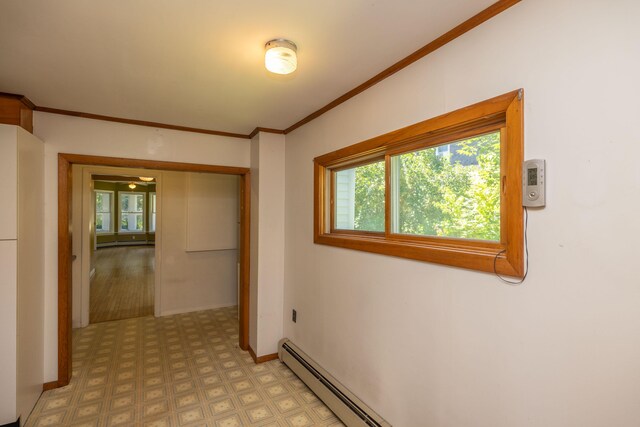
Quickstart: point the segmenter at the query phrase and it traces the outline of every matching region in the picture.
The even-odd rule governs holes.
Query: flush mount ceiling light
[[[129,183],[128,187],[133,190],[134,189],[136,188],[136,184],[132,182],[130,183]]]
[[[297,66],[297,55],[296,57],[297,47],[293,42],[285,39],[275,39],[266,43],[265,48],[265,67],[271,72],[278,74],[289,74],[296,70]]]
[[[140,180],[144,182],[150,182],[154,180],[154,178],[152,177],[141,177],[143,176],[139,177]]]

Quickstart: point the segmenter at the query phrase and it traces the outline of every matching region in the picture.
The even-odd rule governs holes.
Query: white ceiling
[[[200,128],[248,134],[257,126],[284,129],[338,97],[490,5],[496,0],[274,0],[270,1],[172,0],[2,0],[0,4],[0,91],[25,95],[39,106]],[[298,70],[290,76],[271,75],[263,66],[264,45],[268,40],[280,37],[291,39],[298,45]]]

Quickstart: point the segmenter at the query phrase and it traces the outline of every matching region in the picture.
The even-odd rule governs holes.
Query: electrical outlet
[[[292,320],[295,324],[297,320],[297,313],[295,309],[293,309],[292,312]]]

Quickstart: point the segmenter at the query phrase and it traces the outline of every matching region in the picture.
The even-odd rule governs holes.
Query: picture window
[[[524,274],[523,219],[521,176],[523,153],[523,90],[518,90],[315,158],[315,177],[314,239],[315,243],[402,257],[484,271],[494,271],[519,278]]]

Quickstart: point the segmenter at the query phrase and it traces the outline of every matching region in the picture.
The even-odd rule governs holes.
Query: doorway
[[[59,153],[58,158],[58,380],[45,385],[46,389],[65,386],[69,383],[71,376],[72,289],[71,277],[72,265],[72,233],[71,229],[72,183],[71,167],[75,164],[93,166],[136,168],[154,170],[215,173],[219,174],[234,175],[239,177],[240,202],[239,253],[239,298],[238,302],[239,322],[239,347],[243,350],[247,350],[249,341],[249,261],[250,203],[250,172],[249,168],[210,165],[105,157]]]
[[[92,173],[89,188],[91,211],[90,218],[83,218],[81,222],[82,232],[90,234],[83,241],[89,240],[90,254],[89,293],[89,323],[96,323],[154,315],[155,272],[156,256],[155,248],[157,219],[158,215],[157,178],[153,176],[100,174]],[[79,279],[74,271],[74,282]],[[74,180],[80,174],[74,174]]]

